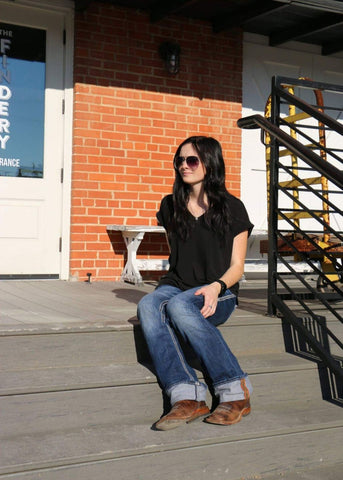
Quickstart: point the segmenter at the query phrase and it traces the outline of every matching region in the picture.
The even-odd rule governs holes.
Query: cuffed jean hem
[[[178,401],[187,400],[206,401],[207,388],[205,384],[199,382],[195,384],[187,383],[181,383],[174,386],[167,390],[167,393],[170,398],[170,402],[172,406]]]
[[[215,395],[219,397],[220,403],[241,400],[245,400],[245,395],[241,385],[241,379],[237,379],[230,382],[224,383],[214,387]],[[244,378],[250,396],[251,396],[253,389],[252,385],[247,375]]]

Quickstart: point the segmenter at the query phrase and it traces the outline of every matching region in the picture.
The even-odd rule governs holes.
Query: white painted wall
[[[243,66],[243,117],[258,113],[264,115],[265,105],[271,90],[271,80],[273,75],[279,75],[296,78],[303,76],[311,78],[312,80],[343,85],[343,55],[323,57],[320,53],[320,47],[294,42],[287,44],[284,48],[269,47],[266,38],[258,35],[246,34],[244,41]],[[249,244],[247,259],[247,271],[249,271],[249,264],[255,261],[255,265],[251,266],[252,270],[261,269],[265,271],[265,267],[256,266],[256,260],[262,258],[259,253],[259,243],[261,238],[266,238],[267,224],[266,168],[265,163],[265,149],[260,140],[260,130],[242,130],[242,161],[241,194],[242,199],[245,204],[255,228]],[[304,98],[309,102],[315,99]]]

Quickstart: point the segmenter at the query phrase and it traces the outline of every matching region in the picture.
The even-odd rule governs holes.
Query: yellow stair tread
[[[303,211],[298,211],[294,212],[284,212],[283,215],[288,218],[291,219],[311,218],[315,217],[313,216],[317,216],[321,217],[326,214],[324,213],[326,212],[318,211],[307,212]],[[284,218],[280,215],[279,215],[278,219],[282,220]]]
[[[283,119],[289,123],[293,123],[303,119],[312,118],[311,115],[308,114],[304,112],[301,112],[301,113],[290,115]]]
[[[280,187],[296,188],[304,185],[299,181],[295,179],[294,179],[292,180],[291,180],[279,182]],[[322,177],[311,177],[313,178],[301,179],[308,185],[310,185],[321,184],[322,180]]]
[[[325,215],[325,213],[321,211],[316,211],[308,212],[300,210],[299,211],[287,212],[283,212],[283,215],[290,219],[310,218],[312,218],[315,216],[321,216]],[[280,218],[282,219],[281,215]]]
[[[288,156],[290,155],[295,156],[290,150],[286,149],[280,149],[279,153],[279,157],[283,157]],[[310,148],[311,148],[312,150],[317,149],[321,148],[314,144],[308,144],[303,146]],[[271,152],[267,151],[266,156],[266,160],[270,160],[270,153]],[[268,144],[267,149],[270,148]]]

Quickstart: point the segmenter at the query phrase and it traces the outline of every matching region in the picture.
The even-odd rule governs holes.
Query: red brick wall
[[[131,9],[112,6],[108,4],[92,3],[85,12],[76,15],[75,47],[74,128],[71,234],[71,274],[83,281],[89,271],[95,280],[118,280],[123,266],[125,247],[120,234],[107,235],[106,224],[156,224],[155,214],[162,196],[171,192],[173,180],[172,158],[177,145],[188,136],[195,134],[214,136],[222,143],[227,167],[227,187],[233,194],[240,195],[240,169],[241,135],[235,123],[241,115],[242,40],[240,30],[219,34],[213,34],[209,23],[181,18],[176,16],[151,24],[148,14]],[[158,46],[165,40],[177,41],[181,48],[180,72],[173,77],[166,72],[158,53]],[[160,256],[167,253],[163,237],[157,238],[150,235],[144,240],[139,251],[141,255]]]

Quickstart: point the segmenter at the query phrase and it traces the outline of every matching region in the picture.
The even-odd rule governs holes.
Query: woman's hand
[[[204,305],[200,311],[205,318],[209,317],[215,313],[218,301],[218,296],[220,292],[221,288],[219,283],[215,282],[202,287],[195,292],[195,295],[203,295],[204,299]]]
[[[220,278],[224,281],[228,288],[238,282],[243,274],[244,270],[244,265],[247,248],[248,231],[243,231],[234,238],[231,260],[230,267]],[[220,284],[217,281],[200,288],[195,292],[195,295],[204,295],[204,304],[201,310],[200,310],[204,317],[207,318],[215,313],[221,288]]]

